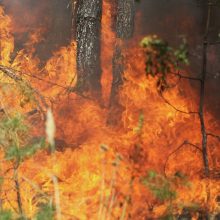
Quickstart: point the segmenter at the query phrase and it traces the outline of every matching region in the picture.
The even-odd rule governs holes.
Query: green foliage
[[[35,219],[38,220],[54,220],[54,218],[55,208],[50,204],[45,204],[41,206],[37,214],[36,215]]]
[[[175,190],[172,185],[172,182],[168,179],[161,175],[160,175],[153,171],[149,171],[147,176],[143,178],[142,179],[142,183],[148,187],[156,198],[162,202],[175,199],[177,195]]]
[[[187,65],[189,65],[188,54],[187,43],[185,37],[184,39],[183,37],[182,42],[176,50],[174,50],[174,56],[176,59],[176,64],[181,63]],[[178,69],[178,66],[176,66],[176,69]]]
[[[188,65],[189,63],[188,56],[187,43],[185,38],[182,38],[182,42],[177,49],[172,48],[167,42],[161,39],[155,35],[151,36],[148,36],[142,39],[141,44],[140,42],[141,45],[144,49],[146,57],[146,66],[145,70],[147,75],[150,75],[154,77],[158,76],[158,80],[157,84],[159,91],[163,91],[167,88],[169,87],[167,76],[169,73],[176,72],[179,70],[179,65],[181,64]]]
[[[18,83],[18,87],[22,96],[22,98],[20,102],[20,106],[23,107],[28,103],[32,101],[33,102],[35,102],[35,98],[33,89],[29,86],[28,85],[28,84],[22,81]]]
[[[160,218],[162,220],[175,220],[176,219],[174,215],[173,214],[168,212],[166,215]]]
[[[45,144],[45,140],[37,138],[36,140],[30,139],[30,133],[29,128],[25,122],[24,118],[21,114],[11,115],[7,112],[0,122],[0,143],[1,147],[4,152],[5,159],[11,161],[13,165],[14,173],[13,178],[17,185],[19,184],[19,180],[17,176],[18,169],[21,163],[27,158],[33,155],[40,149],[44,148]],[[11,219],[11,212],[0,212],[0,219]],[[21,215],[18,219],[17,217],[16,220],[27,220],[26,216]],[[0,184],[4,184],[4,177],[0,177]],[[21,194],[19,187],[16,188],[18,194]]]
[[[188,204],[182,204],[184,203],[174,205],[173,200],[175,200],[176,199],[178,195],[176,190],[178,186],[182,186],[189,187],[190,185],[187,176],[182,173],[178,171],[172,176],[168,178],[154,171],[149,171],[145,177],[141,178],[141,182],[146,186],[147,186],[157,200],[164,203],[168,202],[167,205],[166,210],[163,215],[160,219],[165,220],[172,220],[176,219],[175,214],[176,213],[177,215],[177,210],[183,210],[187,207],[188,210],[192,210],[193,211],[198,210],[198,206],[199,205],[190,203]]]
[[[5,156],[6,160],[18,161],[20,162],[36,153],[37,151],[45,146],[45,142],[43,138],[41,139],[37,142],[32,143],[28,143],[28,126],[24,123],[24,118],[19,114],[16,115],[11,117],[7,115],[0,123],[0,143],[3,148],[5,152]]]
[[[140,134],[142,131],[144,124],[144,115],[142,111],[139,115],[138,124],[136,128],[135,127],[135,132],[138,134]]]
[[[34,143],[31,145],[27,144],[27,145],[21,148],[16,147],[18,146],[12,145],[6,150],[5,158],[8,160],[16,160],[14,159],[19,158],[21,162],[22,161],[27,158],[33,156],[38,150],[42,149],[45,145],[45,140],[46,139],[42,138],[39,143]]]
[[[7,210],[2,210],[4,211],[0,211],[0,220],[11,220],[12,219],[12,215],[11,211]]]

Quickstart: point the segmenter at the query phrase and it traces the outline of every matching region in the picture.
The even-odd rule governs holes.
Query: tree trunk
[[[102,8],[102,0],[79,0],[77,12],[77,21],[76,19],[77,25],[76,31],[77,51],[77,73],[78,77],[77,84],[76,88],[79,93],[87,93],[96,97],[101,95],[101,85],[100,81],[101,77],[100,47],[101,24]]]
[[[115,122],[119,121],[118,118],[121,114],[119,113],[122,112],[122,107],[119,102],[119,98],[118,95],[120,87],[123,83],[123,76],[125,68],[125,66],[123,52],[127,44],[126,40],[130,39],[133,35],[134,27],[134,23],[135,9],[134,0],[115,0],[114,4],[117,10],[116,19],[116,24],[112,26],[115,28],[116,34],[117,39],[116,40],[115,46],[112,63],[113,67],[113,78],[111,91],[110,104],[110,113],[108,121],[110,123],[115,124]]]
[[[132,37],[134,28],[134,17],[135,13],[134,0],[118,0],[117,10],[116,27],[117,38],[124,39],[128,39]]]

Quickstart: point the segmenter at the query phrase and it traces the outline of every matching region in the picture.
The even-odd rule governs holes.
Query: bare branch
[[[200,153],[201,151],[201,155],[203,153],[201,148],[200,148],[196,145],[191,143],[186,140],[183,142],[183,143],[172,152],[169,154],[164,164],[164,174],[167,178],[166,171],[166,169],[168,161],[169,161],[170,157],[176,153],[186,145],[189,145],[193,147],[199,151]]]
[[[16,166],[14,168],[14,180],[15,186],[17,197],[17,201],[19,213],[22,217],[23,215],[23,210],[21,197],[20,186],[18,176],[18,171],[19,161]]]
[[[219,140],[220,142],[220,136],[212,133],[207,133],[207,136],[210,136],[215,138]]]
[[[198,114],[198,112],[190,111],[187,112],[179,109],[172,104],[164,97],[162,92],[160,92],[160,95],[162,99],[163,99],[165,103],[172,107],[172,108],[178,112],[185,114]]]
[[[183,75],[179,73],[169,73],[176,76],[181,79],[186,79],[190,80],[199,81],[201,82],[201,79],[196,77],[192,77]]]
[[[48,106],[44,98],[39,91],[31,86],[30,84],[23,80],[21,76],[17,74],[19,72],[13,69],[2,65],[0,65],[0,71],[1,71],[7,76],[12,79],[16,82],[22,82],[37,95],[40,99],[45,108],[49,107]],[[45,120],[45,114],[38,100],[36,98],[35,100],[36,102],[40,111],[43,113],[44,118]]]

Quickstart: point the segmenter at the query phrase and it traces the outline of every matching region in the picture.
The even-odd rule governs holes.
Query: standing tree
[[[95,97],[101,97],[101,81],[100,83],[101,75],[100,47],[101,24],[102,10],[102,0],[78,0],[76,19],[76,30],[77,52],[77,73],[78,77],[76,89],[78,93],[86,93]]]
[[[123,75],[125,68],[124,57],[123,52],[125,48],[127,45],[127,40],[128,40],[133,36],[134,26],[135,7],[134,0],[117,0],[113,3],[117,11],[116,14],[116,22],[115,26],[116,36],[116,42],[113,57],[112,63],[113,67],[113,78],[111,91],[110,104],[110,113],[109,122],[114,123],[114,118],[112,117],[117,117],[121,114],[118,113],[121,111],[121,107],[119,103],[119,99],[118,95],[119,89],[123,82]]]

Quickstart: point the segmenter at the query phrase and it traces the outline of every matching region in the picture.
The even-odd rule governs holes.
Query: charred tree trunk
[[[78,77],[77,84],[76,88],[78,93],[87,93],[96,97],[101,97],[101,85],[100,81],[101,77],[101,72],[100,49],[101,22],[102,10],[102,0],[78,0],[77,18],[76,19],[77,26],[76,30],[77,52],[77,71]]]
[[[111,91],[110,104],[110,113],[109,122],[114,123],[114,121],[118,121],[117,117],[120,117],[120,113],[122,110],[122,108],[119,103],[119,99],[118,95],[120,87],[123,83],[123,75],[125,68],[124,57],[123,52],[125,48],[127,45],[127,40],[129,40],[133,35],[134,27],[134,23],[135,9],[134,0],[115,0],[114,4],[117,12],[116,16],[115,25],[112,26],[115,28],[116,34],[116,41],[115,46],[112,63],[113,67],[113,78]],[[115,120],[113,117],[115,117],[116,116]]]
[[[135,11],[134,4],[134,0],[118,0],[117,3],[117,11],[116,26],[116,30],[117,38],[124,39],[128,39],[132,37],[133,36],[134,24],[134,17]]]

